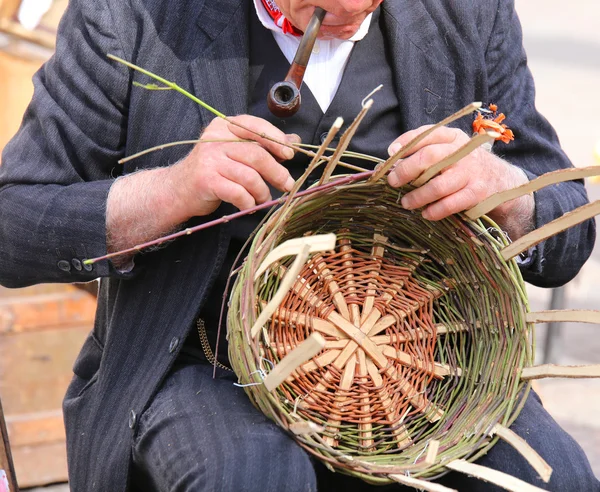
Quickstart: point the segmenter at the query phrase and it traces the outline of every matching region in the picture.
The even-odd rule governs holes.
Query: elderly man
[[[183,97],[169,91],[147,92],[131,83],[148,81],[106,58],[110,52],[173,80],[251,129],[287,142],[319,143],[337,115],[350,121],[359,110],[361,99],[381,82],[383,86],[351,149],[384,157],[423,129],[473,100],[496,102],[509,116],[518,140],[501,149],[502,158],[482,150],[473,153],[421,188],[406,195],[401,203],[433,221],[463,210],[497,191],[512,187],[550,170],[570,166],[549,124],[535,111],[533,86],[522,48],[520,26],[511,0],[337,0],[131,0],[71,0],[60,29],[56,54],[35,77],[35,94],[19,133],[6,148],[0,173],[0,282],[13,288],[38,282],[80,282],[102,277],[96,323],[74,366],[74,377],[64,403],[72,490],[227,490],[369,490],[367,483],[328,472],[252,406],[225,368],[212,380],[211,351],[226,362],[226,344],[216,345],[218,311],[229,269],[238,250],[259,219],[254,217],[216,227],[149,253],[88,266],[80,260],[120,250],[189,224],[196,224],[268,200],[272,193],[288,191],[307,164],[305,157],[212,116]],[[545,486],[508,446],[497,444],[480,462],[555,491],[598,490],[599,486],[581,449],[561,430],[532,395],[513,427],[555,468],[550,484]],[[538,246],[521,266],[525,278],[536,285],[551,286],[569,282],[589,256],[595,237],[594,222],[587,222]],[[587,202],[582,182],[564,183],[499,207],[491,214],[513,239]],[[284,78],[303,30],[317,5],[327,11],[303,87],[303,109],[293,118],[281,121],[268,113],[264,97],[272,83]],[[391,186],[401,186],[467,141],[471,122],[462,120],[456,128],[437,130],[388,176]],[[161,143],[195,138],[202,129],[202,138],[211,141],[187,150],[175,147],[120,166],[116,160]],[[474,480],[450,474],[441,481],[461,490],[495,490]],[[250,139],[256,143],[232,143],[229,139]]]

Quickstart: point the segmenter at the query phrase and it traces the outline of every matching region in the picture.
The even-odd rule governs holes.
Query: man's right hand
[[[287,135],[265,120],[247,115],[242,115],[231,119],[256,133],[244,129],[219,118],[214,119],[200,136],[206,142],[198,143],[186,158],[169,167],[146,170],[117,179],[110,189],[107,206],[107,252],[116,252],[159,237],[168,233],[191,217],[208,215],[217,209],[222,201],[230,203],[241,209],[247,209],[271,199],[267,182],[281,191],[290,191],[294,182],[289,172],[280,162],[293,158],[294,153],[291,148],[273,142],[258,135],[266,135],[281,142],[298,143],[300,139],[297,135]],[[247,142],[235,142],[231,140],[250,140]]]
[[[291,148],[275,143],[217,117],[211,123],[202,134],[201,139],[210,142],[198,143],[187,157],[174,166],[172,170],[176,181],[181,184],[178,195],[181,206],[187,217],[207,215],[213,212],[222,201],[231,203],[241,210],[250,208],[271,199],[267,182],[282,192],[291,191],[294,181],[289,172],[280,162],[293,158],[294,152]],[[231,119],[245,127],[283,142],[299,143],[299,136],[285,134],[265,120],[253,116],[243,115]],[[251,140],[251,142],[224,142],[224,140]]]

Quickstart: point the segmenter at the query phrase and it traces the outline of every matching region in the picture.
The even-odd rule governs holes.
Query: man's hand
[[[291,148],[275,143],[217,117],[210,123],[201,136],[201,140],[215,140],[209,143],[198,143],[186,158],[171,166],[143,171],[122,177],[115,181],[109,193],[107,207],[107,247],[109,252],[115,252],[164,235],[193,216],[205,216],[216,210],[222,201],[231,203],[240,209],[246,209],[271,199],[267,182],[282,191],[290,191],[294,183],[289,171],[280,163],[293,157],[295,152]],[[299,136],[285,134],[265,120],[244,114],[231,119],[252,130],[283,142],[299,142]],[[251,142],[230,142],[239,139]]]
[[[407,209],[423,208],[422,215],[426,220],[440,220],[450,215],[470,209],[486,198],[497,192],[516,187],[527,182],[527,176],[519,169],[484,149],[479,148],[453,165],[447,168],[423,186],[408,193],[402,198],[402,206]],[[435,131],[416,146],[411,155],[400,161],[388,176],[388,181],[391,186],[398,187],[411,182],[420,176],[423,172],[467,143],[469,139],[468,135],[457,129],[442,127]],[[533,228],[534,201],[531,194],[500,205],[489,214],[514,240]],[[390,145],[388,152],[392,155],[429,127],[425,126],[403,134]]]
[[[294,181],[289,172],[280,162],[293,158],[294,152],[291,148],[277,144],[219,118],[215,118],[202,134],[201,140],[214,140],[215,142],[197,144],[189,155],[173,167],[173,174],[182,186],[179,190],[180,204],[185,218],[207,215],[213,212],[223,200],[242,210],[270,200],[271,198],[267,182],[283,192],[292,190]],[[299,138],[295,135],[287,135],[266,121],[256,117],[243,115],[231,119],[257,132],[284,142],[299,143]],[[219,142],[219,140],[237,140],[235,139],[252,140],[252,142]]]

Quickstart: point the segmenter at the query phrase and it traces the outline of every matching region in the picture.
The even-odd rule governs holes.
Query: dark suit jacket
[[[108,60],[105,55],[111,52],[176,82],[228,115],[246,112],[248,95],[248,16],[252,11],[252,0],[71,0],[60,29],[56,54],[34,78],[35,94],[19,132],[6,148],[0,170],[0,282],[12,288],[40,282],[74,282],[103,277],[95,326],[74,366],[75,375],[64,404],[68,441],[71,486],[74,491],[106,490],[113,492],[126,489],[131,445],[137,421],[174,360],[203,301],[228,245],[228,226],[213,228],[177,241],[162,250],[138,256],[134,271],[121,275],[107,261],[86,270],[79,260],[105,254],[105,211],[107,194],[115,176],[176,161],[189,150],[181,147],[154,154],[120,167],[117,159],[160,143],[192,138],[214,117],[187,99],[172,92],[149,92],[131,86],[133,80],[148,82],[146,78]],[[501,149],[503,157],[521,167],[531,176],[570,165],[559,147],[554,132],[534,108],[534,89],[521,45],[521,31],[511,0],[384,0],[382,13],[394,61],[393,69],[405,130],[437,121],[474,100],[497,103],[508,115],[517,137],[514,143]],[[574,276],[590,253],[594,239],[594,226],[591,221],[541,245],[538,260],[524,273],[527,280],[540,285],[561,284]],[[537,193],[536,222],[540,225],[587,201],[582,183],[565,183]],[[469,132],[471,119],[457,124]]]

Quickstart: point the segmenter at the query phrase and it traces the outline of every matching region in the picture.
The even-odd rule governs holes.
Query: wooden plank
[[[12,447],[36,445],[40,443],[45,443],[60,442],[66,439],[62,410],[57,409],[53,411],[6,416],[6,423]]]
[[[91,325],[81,326],[35,332],[27,332],[10,335],[0,335],[0,396],[7,416],[37,412],[53,411],[61,408],[65,391],[72,378],[72,367],[74,360],[91,328]]]
[[[96,300],[89,293],[79,290],[75,290],[71,292],[60,292],[49,294],[33,296],[25,296],[14,298],[4,298],[0,300],[0,336],[4,333],[18,333],[50,328],[86,324],[93,325],[96,307]]]
[[[21,488],[39,486],[53,483],[66,482],[68,479],[67,466],[66,443],[62,442],[42,444],[37,446],[31,446],[17,447],[13,449],[13,454],[17,476]]]

